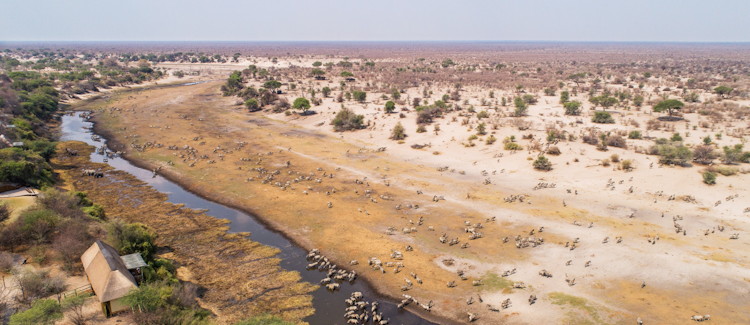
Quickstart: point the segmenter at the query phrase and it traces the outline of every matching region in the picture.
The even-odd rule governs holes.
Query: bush
[[[27,238],[32,239],[39,243],[46,242],[50,239],[49,237],[56,229],[61,220],[61,219],[54,211],[47,209],[35,209],[22,212],[19,220],[17,221],[21,223],[21,229],[23,233],[27,235]]]
[[[10,272],[15,264],[15,260],[13,254],[12,254],[6,252],[0,251],[0,273],[6,273]]]
[[[600,111],[596,111],[594,117],[592,118],[592,122],[596,123],[605,124],[609,124],[616,123],[609,112]]]
[[[550,155],[552,155],[556,156],[561,154],[561,153],[560,149],[556,146],[552,146],[548,148],[546,153]]]
[[[364,116],[356,114],[352,111],[347,108],[342,108],[336,115],[331,123],[334,125],[334,130],[338,132],[361,129],[364,128]]]
[[[0,223],[1,223],[9,218],[11,213],[11,209],[4,203],[0,203]]]
[[[143,224],[137,223],[128,224],[118,220],[115,220],[108,225],[107,234],[108,242],[123,255],[139,252],[146,261],[152,260],[156,249],[154,242],[156,235],[152,232]]]
[[[633,169],[633,164],[631,160],[623,160],[621,163],[621,168],[624,170],[629,171]]]
[[[551,163],[545,156],[541,155],[533,162],[533,168],[539,170],[548,171],[552,169],[552,165]]]
[[[489,117],[489,113],[485,110],[478,112],[476,116],[479,119],[487,118]]]
[[[505,150],[515,151],[524,149],[523,148],[523,147],[517,143],[513,142],[505,142],[504,147]]]
[[[707,171],[702,174],[704,184],[712,185],[716,184],[716,180],[717,176],[716,174],[712,172]]]
[[[731,164],[743,160],[743,144],[737,144],[733,146],[724,146],[723,148],[724,154],[722,158],[723,162],[727,164]]]
[[[691,160],[692,156],[690,149],[682,145],[666,144],[660,144],[655,146],[653,152],[660,156],[659,162],[662,164],[675,165],[684,165]]]
[[[56,277],[52,277],[49,275],[49,271],[43,270],[36,271],[31,269],[16,269],[14,272],[17,284],[22,293],[22,296],[16,298],[22,303],[28,303],[37,299],[60,293],[65,290],[65,282],[63,278]]]
[[[701,145],[696,147],[693,151],[693,157],[694,161],[700,164],[707,165],[712,163],[715,158],[717,158],[717,154],[715,152],[714,148],[708,145]]]
[[[491,145],[497,141],[497,139],[494,135],[490,135],[486,140],[485,142],[487,145]]]
[[[616,163],[620,162],[620,158],[619,155],[615,154],[613,154],[610,156],[610,160],[614,163]]]
[[[634,130],[629,132],[628,137],[630,139],[642,139],[642,135],[640,131],[638,130]]]
[[[361,103],[366,101],[366,92],[362,91],[353,91],[352,93],[353,99]]]
[[[250,98],[244,102],[244,104],[249,111],[256,111],[260,109],[260,106],[258,100],[254,98]]]
[[[124,303],[131,307],[134,310],[142,312],[152,312],[165,305],[167,300],[172,294],[172,288],[164,283],[150,283],[139,286],[141,287],[132,289],[123,299]]]
[[[406,138],[405,130],[401,123],[399,121],[394,128],[393,128],[390,139],[395,140],[402,140]]]
[[[563,104],[565,111],[565,115],[570,115],[575,116],[580,115],[580,112],[581,102],[577,101],[570,101],[572,102],[567,102],[563,103]]]
[[[625,139],[622,137],[618,135],[610,135],[606,137],[606,145],[614,147],[623,148],[627,148],[627,144]]]
[[[726,166],[711,166],[707,168],[707,171],[723,175],[724,176],[729,176],[736,175],[739,171],[739,169],[737,168]]]
[[[50,324],[54,324],[56,320],[61,319],[63,316],[61,307],[54,299],[43,299],[34,301],[32,307],[22,312],[14,314],[10,318],[9,325],[29,325]]]

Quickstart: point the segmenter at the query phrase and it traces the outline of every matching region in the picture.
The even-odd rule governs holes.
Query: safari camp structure
[[[147,266],[139,253],[120,256],[117,250],[98,239],[85,251],[81,257],[85,273],[94,293],[101,304],[103,313],[107,317],[129,308],[123,301],[123,297],[127,295],[132,289],[137,288],[142,278],[141,268]]]

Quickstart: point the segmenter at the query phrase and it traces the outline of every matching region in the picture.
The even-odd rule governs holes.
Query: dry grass
[[[285,271],[279,267],[278,250],[252,241],[239,234],[228,234],[225,221],[167,202],[166,196],[127,173],[114,170],[106,164],[91,163],[87,158],[89,154],[81,154],[75,157],[57,156],[52,162],[62,178],[76,190],[85,191],[92,200],[104,206],[109,216],[117,216],[129,222],[139,222],[147,225],[158,234],[157,244],[172,250],[165,257],[174,260],[176,264],[189,270],[190,278],[182,279],[193,282],[207,289],[200,305],[213,311],[221,323],[234,322],[252,315],[271,313],[292,321],[297,321],[313,313],[310,293],[315,287],[302,281],[298,272]],[[89,153],[94,149],[80,142],[66,142],[58,145],[61,152],[68,147],[83,153]],[[107,177],[102,178],[84,177],[79,171],[86,168],[100,168],[106,171]]]

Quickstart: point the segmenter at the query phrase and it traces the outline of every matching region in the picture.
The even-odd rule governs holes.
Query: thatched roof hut
[[[126,310],[127,306],[120,299],[128,294],[131,290],[138,287],[136,280],[129,270],[126,264],[115,249],[98,239],[91,247],[84,252],[81,258],[86,275],[97,298],[102,304],[103,312],[108,316],[119,311]],[[136,258],[130,255],[128,257],[132,265],[139,268],[146,265],[140,255]]]

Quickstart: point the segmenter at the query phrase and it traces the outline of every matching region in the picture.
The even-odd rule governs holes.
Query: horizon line
[[[157,43],[161,42],[166,43],[622,43],[626,44],[631,43],[676,44],[750,44],[750,40],[746,41],[674,41],[652,40],[6,40],[0,40],[0,44],[7,43],[115,43]]]

